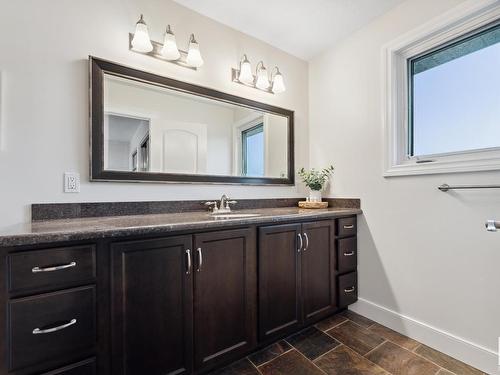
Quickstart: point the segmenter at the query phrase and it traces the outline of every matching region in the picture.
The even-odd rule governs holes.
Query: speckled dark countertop
[[[93,239],[164,233],[188,230],[199,230],[235,226],[284,222],[289,221],[307,219],[320,219],[340,217],[361,214],[361,209],[353,208],[331,208],[315,210],[300,209],[296,207],[288,207],[286,208],[266,208],[247,210],[235,210],[234,213],[256,213],[261,215],[254,217],[223,219],[213,217],[207,212],[194,212],[125,216],[103,217],[40,221],[18,225],[0,229],[0,247],[31,245],[46,243],[79,240],[89,240]]]

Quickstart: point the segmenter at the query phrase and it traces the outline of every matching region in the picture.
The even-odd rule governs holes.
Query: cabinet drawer
[[[355,216],[351,217],[338,219],[338,223],[337,234],[340,237],[351,236],[356,235],[357,231],[357,218]]]
[[[51,371],[41,374],[44,375],[96,375],[96,367],[95,358],[90,359],[73,364]]]
[[[77,354],[85,350],[93,349],[96,340],[95,293],[95,286],[89,286],[32,297],[20,298],[9,303],[9,337],[10,369],[17,369],[27,366],[38,364],[47,361]]]
[[[339,273],[344,273],[356,270],[357,266],[357,241],[356,237],[351,237],[349,238],[339,239],[337,248],[338,254],[337,261],[337,265]]]
[[[13,293],[33,290],[40,291],[54,289],[61,286],[65,286],[81,282],[92,282],[95,278],[96,271],[95,264],[95,246],[91,245],[82,246],[66,247],[9,254],[9,290]]]
[[[339,293],[339,307],[345,307],[353,303],[357,300],[358,293],[357,280],[357,272],[353,272],[348,274],[344,275],[338,277]]]

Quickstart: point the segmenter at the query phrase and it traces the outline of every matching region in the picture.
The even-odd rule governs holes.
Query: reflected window
[[[242,174],[245,176],[250,176],[259,177],[264,176],[264,127],[262,123],[258,125],[242,131]]]
[[[149,133],[141,143],[140,149],[141,153],[140,155],[141,157],[141,171],[148,171],[150,170],[149,163],[149,158],[150,140]]]

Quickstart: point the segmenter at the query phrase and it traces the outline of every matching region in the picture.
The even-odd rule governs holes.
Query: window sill
[[[402,176],[419,175],[436,174],[457,173],[461,173],[485,171],[500,170],[500,157],[490,158],[471,160],[455,160],[451,161],[441,160],[437,160],[433,162],[422,164],[418,164],[414,162],[407,162],[386,167],[383,176],[385,177]]]

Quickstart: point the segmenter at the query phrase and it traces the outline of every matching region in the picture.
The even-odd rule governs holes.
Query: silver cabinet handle
[[[191,257],[191,253],[190,249],[188,249],[186,250],[187,258],[187,269],[186,274],[190,274],[191,273],[192,263]]]
[[[55,327],[46,329],[42,329],[36,328],[32,331],[32,334],[36,335],[39,334],[46,334],[56,332],[62,330],[71,326],[77,323],[77,320],[75,319],[71,319],[68,323]]]
[[[202,250],[201,248],[197,248],[198,258],[198,263],[197,272],[200,272],[202,268],[203,260],[202,254]]]
[[[297,251],[300,252],[303,246],[303,241],[302,236],[299,232],[297,235],[299,240],[299,245]]]
[[[344,289],[344,292],[347,293],[351,293],[355,291],[355,287],[354,286],[348,289]]]
[[[69,262],[71,263],[55,266],[42,268],[37,266],[32,268],[32,273],[49,272],[51,272],[65,269],[74,267],[78,264],[75,262]]]
[[[354,251],[350,251],[352,252],[344,252],[343,255],[349,257],[349,256],[353,256],[354,255]]]
[[[305,247],[303,251],[304,251],[308,250],[309,246],[309,239],[307,233],[304,232],[305,242]]]
[[[346,229],[353,229],[354,227],[354,225],[352,224],[350,225],[344,225],[343,228]]]

